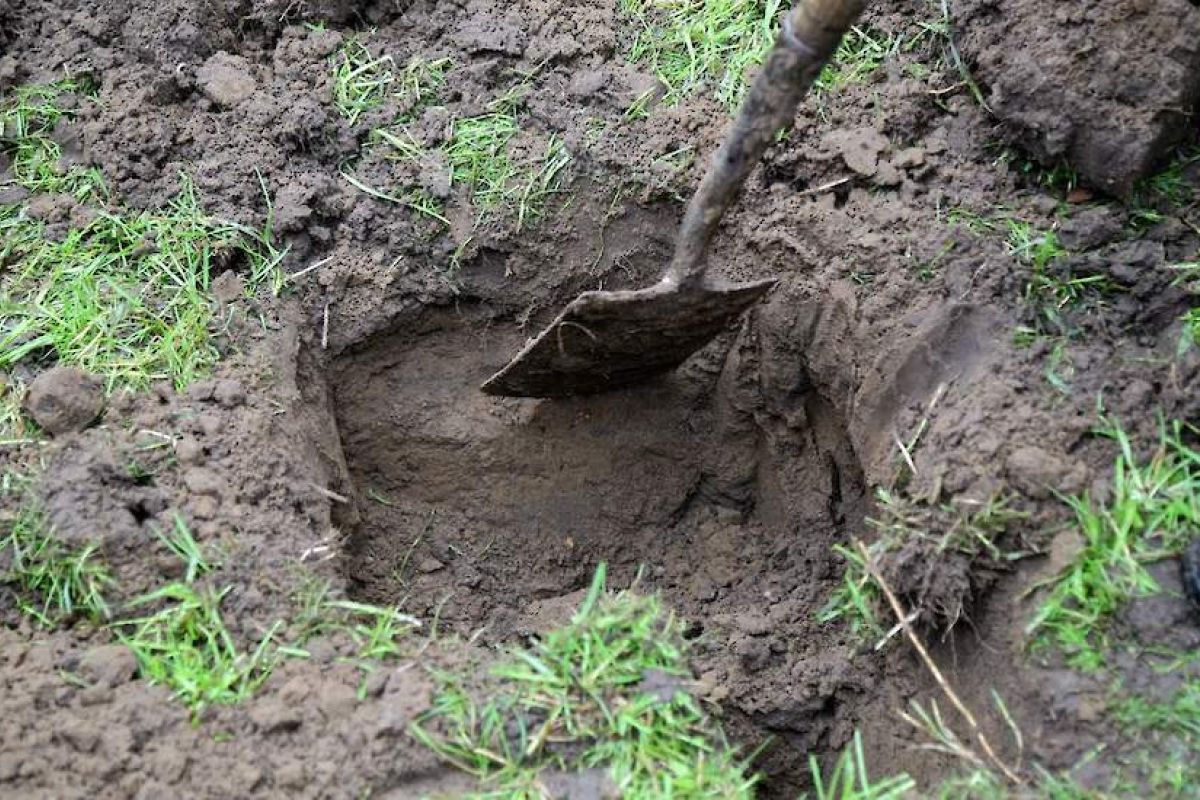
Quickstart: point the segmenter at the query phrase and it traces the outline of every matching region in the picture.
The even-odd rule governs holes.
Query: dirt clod
[[[213,55],[197,70],[196,77],[199,86],[207,97],[220,106],[228,108],[235,106],[250,97],[256,89],[257,85],[252,73],[250,63],[244,58],[221,51]]]
[[[79,674],[88,681],[104,687],[115,687],[132,680],[138,670],[138,662],[132,651],[123,644],[109,644],[95,647],[85,653],[78,666]]]
[[[104,391],[102,382],[96,377],[74,367],[54,367],[42,373],[33,381],[25,398],[25,408],[36,423],[49,433],[56,436],[83,430],[98,419],[104,407]]]
[[[992,110],[1008,127],[1017,140],[1052,164],[1064,158],[1097,188],[1124,195],[1158,166],[1167,152],[1187,135],[1186,117],[1200,96],[1200,8],[1187,0],[1107,0],[1059,7],[1047,14],[1045,4],[1036,0],[997,3],[993,0],[959,0],[953,4],[961,31],[964,55],[977,65],[976,76],[989,90],[987,100]]]
[[[848,167],[855,172],[866,177],[874,176],[879,170],[880,156],[890,146],[887,137],[872,127],[837,132],[828,137],[827,141],[835,147]]]
[[[218,381],[215,387],[213,397],[222,407],[230,409],[238,407],[246,401],[246,390],[240,381],[232,379]]]

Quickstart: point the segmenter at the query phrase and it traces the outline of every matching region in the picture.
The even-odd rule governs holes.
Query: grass
[[[563,140],[552,134],[541,157],[527,173],[520,185],[517,203],[517,227],[520,231],[527,223],[541,216],[550,198],[561,190],[561,173],[570,162],[572,156],[566,151]]]
[[[813,800],[901,800],[910,796],[916,788],[916,782],[906,774],[895,775],[876,781],[870,779],[866,763],[860,733],[856,731],[850,744],[836,762],[829,775],[823,776],[816,758],[810,757],[810,767],[814,788]],[[808,797],[803,794],[801,800]]]
[[[27,389],[25,382],[12,375],[0,387],[0,446],[21,444],[33,441],[41,434],[38,427],[24,416],[22,405]]]
[[[333,99],[335,107],[351,124],[356,124],[363,115],[382,106],[396,78],[394,60],[388,55],[375,57],[359,37],[352,36],[346,39],[333,58]]]
[[[206,559],[199,544],[194,538],[181,514],[175,513],[172,530],[168,534],[155,528],[155,534],[164,545],[185,564],[185,582],[191,583],[204,574],[212,571],[217,567]]]
[[[520,132],[519,116],[526,88],[523,82],[488,104],[483,113],[453,120],[451,133],[438,151],[431,150],[416,139],[409,127],[424,109],[437,102],[452,62],[449,58],[430,59],[416,55],[398,72],[389,56],[374,57],[358,39],[349,40],[334,60],[335,105],[352,123],[369,110],[381,107],[390,96],[396,101],[400,113],[390,122],[371,130],[367,145],[386,148],[385,157],[396,162],[441,168],[444,162],[452,184],[461,185],[477,211],[477,224],[505,210],[514,214],[518,230],[541,215],[550,197],[559,191],[562,172],[571,159],[561,138],[552,134],[539,158],[514,158],[514,144]],[[372,186],[348,168],[342,170],[343,177],[357,189],[381,201],[399,204],[447,228],[450,224],[443,202],[422,188],[409,183],[394,189]]]
[[[1029,271],[1021,296],[1033,316],[1032,324],[1022,328],[1021,337],[1023,344],[1044,335],[1068,336],[1071,331],[1063,315],[1066,310],[1080,307],[1112,289],[1108,280],[1101,275],[1075,276],[1066,266],[1066,258],[1070,255],[1054,230],[1042,230],[1003,211],[987,217],[964,209],[953,209],[948,216],[949,221],[964,224],[978,235],[1003,237],[1008,253]]]
[[[998,543],[1010,524],[1023,516],[1010,507],[1006,498],[996,497],[984,503],[963,502],[934,505],[880,488],[877,492],[877,514],[866,522],[876,533],[875,539],[868,547],[868,555],[874,563],[900,551],[921,552],[921,558],[913,562],[927,565],[926,578],[951,554],[972,559],[984,557],[997,561],[1010,561],[1024,554],[1002,550]],[[848,547],[836,545],[834,551],[846,561],[842,584],[818,614],[818,622],[845,620],[854,636],[882,636],[881,595],[861,554]],[[962,598],[926,598],[923,576],[909,574],[898,588],[908,589],[912,615],[930,615],[948,629],[954,625],[962,614]]]
[[[1180,149],[1167,167],[1143,181],[1135,188],[1129,201],[1133,227],[1139,229],[1147,228],[1163,221],[1167,215],[1197,201],[1195,189],[1185,175],[1186,171],[1200,160],[1200,145],[1190,145]]]
[[[64,80],[52,84],[17,87],[0,105],[0,150],[12,157],[12,172],[16,183],[31,191],[71,194],[78,201],[103,198],[108,194],[102,176],[97,169],[77,166],[63,167],[61,147],[50,137],[58,123],[75,119],[76,111],[66,107],[63,101],[68,96],[89,95],[94,88],[84,80]]]
[[[74,81],[50,85],[20,88],[0,104],[3,127],[0,149],[11,156],[17,183],[35,193],[68,194],[86,205],[88,221],[50,237],[45,225],[22,204],[0,205],[0,262],[8,266],[0,281],[0,372],[30,361],[73,364],[106,377],[110,389],[118,384],[141,388],[155,381],[169,380],[181,387],[207,371],[219,359],[212,337],[214,323],[208,285],[216,267],[246,265],[252,289],[269,284],[276,292],[282,287],[281,254],[272,245],[269,216],[264,230],[212,219],[203,212],[192,183],[183,177],[179,194],[163,209],[127,213],[98,203],[109,196],[98,171],[60,167],[58,146],[47,137],[58,123],[74,115],[62,105],[67,94],[82,91]]]
[[[824,623],[845,619],[852,635],[857,638],[883,635],[884,629],[880,623],[879,612],[882,596],[877,585],[871,577],[865,560],[862,555],[853,549],[840,544],[834,546],[834,552],[845,561],[842,584],[818,614],[818,621]],[[877,554],[884,549],[877,540],[867,548]]]
[[[851,28],[843,38],[830,62],[822,70],[813,86],[813,92],[820,94],[835,94],[848,86],[865,83],[883,64],[888,58],[896,53],[903,43],[903,38],[870,28],[856,25]]]
[[[131,608],[156,605],[159,609],[143,617],[122,620],[113,624],[117,636],[136,656],[142,677],[154,684],[162,684],[172,689],[176,697],[192,711],[195,719],[205,709],[213,705],[238,703],[248,698],[268,678],[278,659],[271,646],[278,623],[268,631],[253,651],[245,652],[237,647],[224,621],[220,606],[229,589],[220,592],[175,581],[131,602]]]
[[[1000,147],[995,163],[1004,165],[1022,176],[1032,184],[1065,196],[1080,185],[1079,175],[1065,159],[1058,159],[1053,165],[1048,167],[1030,158],[1020,150],[1010,147]]]
[[[790,6],[780,0],[620,0],[620,14],[635,25],[635,38],[627,53],[628,60],[653,72],[667,89],[662,100],[670,106],[701,90],[711,90],[714,97],[731,113],[742,102],[750,72],[763,62],[773,43],[782,16]],[[931,43],[945,50],[946,65],[956,67],[964,84],[982,104],[982,93],[966,69],[952,41],[948,7],[942,6],[935,19],[918,21],[908,34],[894,34],[865,25],[854,25],[843,38],[830,61],[814,82],[813,93],[822,99],[853,85],[865,83],[888,59],[899,53],[913,53]],[[628,121],[647,117],[652,93],[647,93],[636,99],[625,114]],[[915,60],[909,66],[925,78],[930,70]]]
[[[5,499],[5,510],[0,512],[0,554],[7,554],[8,566],[0,576],[0,581],[14,587],[19,609],[42,626],[48,628],[80,618],[96,623],[106,620],[110,613],[105,594],[114,583],[101,557],[98,544],[92,543],[74,548],[55,536],[43,512],[25,498],[28,479],[7,472],[0,481],[0,498]]]
[[[399,75],[399,84],[396,93],[404,108],[396,123],[403,125],[415,121],[418,114],[431,104],[436,101],[445,82],[446,73],[454,65],[450,58],[429,59],[416,55],[409,60]]]
[[[762,62],[774,39],[780,15],[786,8],[780,0],[620,0],[620,14],[635,24],[637,32],[627,55],[630,61],[652,70],[667,88],[665,102],[673,105],[700,88],[711,86],[716,99],[730,111],[738,105],[745,91],[749,70]]]
[[[481,779],[485,791],[475,797],[541,798],[538,776],[543,770],[605,769],[618,796],[644,798],[749,798],[755,781],[743,760],[722,740],[719,730],[685,689],[687,674],[679,623],[662,609],[659,600],[627,591],[612,595],[605,592],[605,571],[602,564],[583,603],[569,624],[548,634],[532,649],[515,651],[493,673],[494,682],[479,701],[457,676],[439,674],[440,689],[430,710],[415,723],[412,733],[453,765]]]
[[[1200,679],[1196,673],[1196,655],[1188,652],[1173,660],[1164,671],[1168,673],[1186,674],[1176,689],[1165,697],[1151,698],[1120,691],[1109,709],[1122,733],[1128,740],[1141,743],[1140,751],[1126,759],[1125,770],[1128,774],[1124,782],[1129,785],[1125,796],[1144,794],[1148,788],[1150,797],[1185,797],[1200,783],[1200,766],[1193,755],[1200,750]]]
[[[1026,630],[1036,651],[1052,645],[1064,653],[1068,664],[1083,671],[1092,671],[1104,666],[1108,638],[1104,623],[1127,601],[1161,591],[1145,565],[1178,554],[1200,527],[1200,453],[1188,446],[1183,438],[1191,431],[1181,423],[1163,424],[1158,446],[1148,460],[1137,459],[1128,435],[1114,421],[1106,421],[1099,433],[1112,439],[1118,446],[1110,497],[1102,503],[1085,494],[1063,498],[1074,514],[1074,523],[1083,540],[1083,548],[1071,564],[1045,584],[1046,595]]]
[[[403,646],[414,630],[421,626],[418,620],[402,612],[396,607],[385,607],[332,597],[329,581],[310,580],[302,584],[294,599],[299,609],[293,623],[297,642],[280,649],[287,654],[299,657],[309,657],[304,644],[319,636],[343,636],[354,644],[354,654],[348,660],[356,665],[365,678],[359,688],[360,699],[365,696],[366,678],[375,671],[379,662],[399,657],[405,652]]]
[[[518,112],[523,101],[523,88],[517,87],[489,104],[485,113],[455,120],[451,136],[443,148],[443,155],[450,168],[452,182],[465,187],[481,221],[503,209],[515,213],[518,230],[541,215],[550,197],[560,190],[563,169],[570,163],[571,157],[561,139],[552,134],[540,156],[530,161],[516,161],[510,153],[513,142],[519,133]]]
[[[452,134],[443,151],[451,172],[452,182],[465,186],[482,215],[509,203],[512,183],[518,172],[507,152],[509,145],[519,130],[515,109],[501,99],[489,105],[489,110],[482,114],[455,120]]]
[[[1179,273],[1172,285],[1183,286],[1194,298],[1200,298],[1200,260],[1189,262],[1183,262],[1171,265],[1169,268]],[[1183,333],[1179,346],[1180,352],[1200,343],[1200,305],[1188,310],[1182,317]]]
[[[280,255],[269,243],[269,237],[236,224],[211,220],[201,209],[192,184],[184,178],[180,193],[165,209],[122,215],[98,210],[91,221],[56,240],[46,236],[45,226],[18,206],[0,207],[0,232],[5,240],[0,259],[15,264],[0,284],[0,370],[7,370],[27,359],[76,365],[106,377],[109,385],[145,386],[166,379],[181,387],[207,372],[220,358],[213,341],[213,312],[210,291],[211,272],[223,263],[240,260],[250,264],[251,285],[277,280]]]
[[[1069,254],[1061,244],[1055,230],[1042,231],[1025,222],[1009,218],[1004,221],[1007,228],[1008,251],[1031,271],[1024,287],[1023,300],[1034,310],[1037,328],[1044,331],[1065,332],[1067,327],[1062,315],[1064,310],[1080,306],[1100,292],[1108,291],[1110,287],[1106,277],[1098,275],[1077,277],[1062,269],[1061,263]]]

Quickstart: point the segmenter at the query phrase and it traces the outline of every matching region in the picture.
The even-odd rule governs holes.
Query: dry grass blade
[[[903,625],[904,632],[923,662],[951,704],[968,725],[987,758],[1014,786],[1021,786],[1026,782],[998,756],[986,735],[980,727],[974,715],[960,699],[932,658],[921,639],[907,622],[908,614],[872,561],[869,553],[861,541],[856,541],[855,546],[864,561],[866,569],[879,587],[896,617]]]

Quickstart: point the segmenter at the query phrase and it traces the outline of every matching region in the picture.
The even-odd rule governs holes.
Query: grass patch
[[[814,786],[814,800],[901,800],[910,796],[916,788],[916,782],[906,774],[895,775],[875,781],[870,779],[866,763],[860,733],[856,731],[851,743],[836,762],[829,775],[823,776],[816,758],[810,757],[810,769]]]
[[[207,372],[220,357],[213,342],[214,323],[210,289],[211,274],[218,265],[241,261],[249,264],[252,287],[271,280],[278,287],[278,264],[282,257],[270,244],[269,235],[236,224],[214,221],[203,213],[191,182],[185,179],[179,194],[165,209],[122,216],[98,210],[88,224],[69,231],[60,242],[46,237],[45,224],[29,216],[27,209],[14,206],[0,207],[0,235],[6,241],[0,259],[14,265],[0,283],[0,369],[6,370],[29,358],[72,364],[106,377],[109,385],[145,386],[166,379],[181,387]]]
[[[351,124],[355,124],[365,114],[382,106],[396,78],[394,60],[388,55],[375,57],[359,37],[351,36],[345,40],[333,58],[333,99],[335,107]]]
[[[95,543],[73,547],[55,537],[43,512],[25,497],[28,480],[7,472],[0,481],[0,497],[5,500],[6,509],[0,512],[0,555],[7,563],[0,575],[0,580],[14,588],[19,609],[42,626],[48,628],[80,618],[97,624],[109,617],[109,605],[104,596],[114,583]]]
[[[64,80],[52,84],[17,87],[0,105],[0,149],[12,159],[13,177],[18,184],[31,191],[69,194],[81,201],[105,197],[108,192],[98,169],[77,166],[63,167],[61,146],[50,137],[60,122],[68,122],[76,118],[76,110],[66,106],[66,98],[90,95],[95,88],[85,80]]]
[[[1146,564],[1177,555],[1200,527],[1200,454],[1185,443],[1184,434],[1190,430],[1178,422],[1163,425],[1156,451],[1145,461],[1135,457],[1130,439],[1117,423],[1107,419],[1098,432],[1118,445],[1110,498],[1100,503],[1086,494],[1063,498],[1074,513],[1076,526],[1084,541],[1083,549],[1071,564],[1045,584],[1048,594],[1026,629],[1036,650],[1052,645],[1063,651],[1070,666],[1086,671],[1097,670],[1105,664],[1104,652],[1109,644],[1104,622],[1127,601],[1159,592],[1160,588],[1146,568]]]
[[[1170,268],[1178,273],[1178,277],[1173,281],[1173,285],[1182,286],[1191,295],[1195,298],[1200,298],[1200,260],[1191,262],[1184,262],[1172,265]],[[1200,343],[1200,305],[1188,310],[1182,317],[1183,333],[1178,347],[1181,352]]]
[[[904,42],[903,38],[876,29],[856,25],[851,27],[841,41],[832,59],[822,70],[813,86],[813,92],[821,94],[835,94],[848,86],[865,83],[883,64],[888,58],[898,52]]]
[[[533,649],[512,652],[509,660],[496,668],[486,701],[477,700],[459,677],[438,675],[441,686],[432,708],[414,726],[414,735],[453,765],[482,779],[486,792],[475,797],[541,798],[536,776],[544,770],[605,769],[619,796],[643,798],[749,798],[755,781],[743,760],[723,741],[719,731],[684,688],[687,675],[679,623],[664,612],[658,599],[626,592],[606,594],[604,566],[600,566],[584,603],[567,626],[551,632]]]
[[[185,566],[185,582],[190,583],[202,575],[214,570],[217,566],[206,559],[199,544],[195,539],[182,516],[178,512],[174,516],[173,529],[169,532],[164,532],[155,528],[155,535],[170,551],[180,559]]]
[[[385,607],[332,597],[329,581],[307,580],[294,597],[299,609],[293,624],[297,642],[280,649],[283,653],[299,657],[309,657],[303,645],[319,636],[344,637],[354,644],[354,654],[347,659],[363,673],[363,681],[359,688],[359,699],[365,698],[366,678],[377,669],[379,662],[399,657],[404,653],[402,645],[420,625],[419,620],[401,612],[398,607]]]
[[[488,105],[484,114],[455,120],[452,134],[443,148],[443,155],[450,168],[452,182],[465,186],[477,210],[480,222],[503,209],[515,213],[518,230],[541,215],[550,197],[560,190],[562,172],[572,159],[562,140],[552,134],[539,157],[526,162],[515,159],[511,156],[512,145],[519,132],[518,113],[523,101],[523,87],[517,87]]]
[[[218,704],[232,704],[246,700],[268,677],[279,659],[271,646],[278,622],[263,638],[253,651],[244,652],[235,645],[222,616],[220,606],[229,589],[219,592],[176,581],[133,601],[130,607],[159,606],[158,610],[141,617],[121,620],[113,625],[118,637],[136,655],[142,677],[153,683],[168,686],[196,717],[207,707]]]
[[[16,445],[34,441],[41,433],[37,425],[25,417],[21,406],[27,390],[25,383],[12,375],[0,385],[0,445]]]
[[[1191,674],[1168,696],[1158,699],[1123,693],[1110,705],[1110,711],[1128,740],[1141,743],[1139,749],[1124,760],[1123,796],[1145,796],[1148,788],[1150,797],[1184,797],[1189,795],[1200,782],[1200,767],[1193,755],[1200,750],[1200,677],[1196,677],[1196,655],[1190,653],[1174,659],[1163,672],[1174,673],[1186,670]]]
[[[1061,244],[1055,230],[1041,231],[1028,223],[1011,218],[1004,221],[1007,231],[1007,241],[1009,253],[1031,270],[1022,294],[1024,301],[1034,311],[1037,330],[1064,333],[1067,327],[1062,315],[1065,309],[1079,307],[1098,293],[1110,290],[1107,279],[1099,275],[1076,277],[1062,267],[1062,262],[1069,254]]]
[[[1000,146],[995,162],[1019,174],[1029,183],[1064,196],[1079,186],[1080,182],[1078,174],[1065,159],[1060,158],[1054,162],[1052,166],[1045,166],[1016,148]]]
[[[33,192],[51,195],[69,194],[82,204],[86,221],[51,239],[45,225],[23,204],[0,205],[0,263],[6,266],[0,281],[0,370],[7,371],[26,360],[73,364],[106,377],[108,384],[141,387],[165,379],[181,387],[208,370],[219,357],[211,340],[214,326],[209,287],[212,269],[225,265],[246,265],[252,289],[269,284],[276,292],[282,287],[281,254],[272,245],[269,214],[266,227],[260,231],[210,218],[202,210],[192,183],[184,177],[179,195],[164,209],[127,214],[99,204],[108,195],[98,171],[60,165],[61,150],[48,136],[60,122],[74,118],[65,98],[85,90],[78,82],[65,81],[48,86],[21,87],[0,104],[0,148],[12,158],[16,183]]]
[[[712,86],[716,99],[729,110],[736,108],[746,90],[748,70],[762,63],[773,42],[781,13],[787,9],[780,0],[620,0],[620,14],[635,24],[637,32],[627,56],[630,61],[649,68],[667,88],[665,102],[673,105],[702,87]]]
[[[1200,162],[1200,145],[1193,145],[1180,149],[1169,165],[1161,171],[1143,181],[1135,188],[1129,201],[1132,225],[1136,229],[1148,228],[1165,220],[1168,215],[1197,201],[1196,190],[1185,174],[1190,167]]]
[[[448,171],[451,184],[462,186],[477,211],[477,224],[504,210],[515,215],[518,230],[541,215],[550,197],[559,191],[562,171],[571,160],[560,137],[551,136],[540,156],[528,158],[513,157],[514,144],[520,132],[519,115],[526,88],[524,82],[488,104],[483,114],[454,119],[449,137],[437,151],[430,150],[413,135],[409,126],[418,119],[422,111],[437,101],[452,63],[449,58],[429,59],[416,55],[398,72],[389,57],[373,58],[360,41],[351,40],[335,60],[334,85],[354,85],[342,76],[352,74],[364,83],[361,92],[353,95],[359,100],[338,104],[343,113],[354,121],[347,108],[368,110],[379,107],[392,96],[400,110],[394,120],[371,131],[367,147],[384,147],[384,157],[397,163]],[[449,224],[442,201],[414,183],[412,175],[401,179],[399,189],[375,187],[347,168],[342,170],[343,177],[357,189],[381,201],[399,204],[448,228]]]
[[[780,0],[620,0],[620,14],[635,25],[636,35],[627,55],[628,61],[651,70],[667,89],[662,101],[672,106],[701,89],[711,89],[715,98],[731,113],[743,100],[751,71],[762,64],[775,39],[781,19],[790,6]],[[927,39],[948,40],[948,21],[922,22],[909,37],[889,33],[869,26],[853,26],[842,39],[829,63],[824,67],[813,86],[814,95],[832,95],[849,86],[866,82],[893,54],[917,50]],[[638,98],[625,114],[630,121],[648,116],[649,92]]]
[[[515,108],[504,97],[490,104],[485,114],[455,120],[452,134],[443,151],[451,171],[452,182],[466,186],[481,215],[485,214],[507,204],[511,197],[511,183],[518,173],[508,153],[509,145],[519,130]]]
[[[436,101],[445,83],[446,72],[454,65],[450,58],[428,59],[418,55],[411,58],[400,73],[399,84],[396,93],[403,107],[402,112],[396,123],[403,125],[413,122],[421,111]]]

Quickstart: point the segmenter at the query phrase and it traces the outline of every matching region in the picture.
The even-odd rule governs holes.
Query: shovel
[[[725,329],[775,285],[776,279],[731,284],[707,279],[707,250],[723,215],[736,198],[744,182],[778,132],[792,122],[798,104],[868,0],[800,0],[783,21],[781,31],[738,114],[737,119],[687,208],[671,263],[659,283],[642,290],[589,291],[577,296],[541,334],[527,343],[514,359],[480,387],[486,394],[525,397],[556,397],[598,393],[632,385],[673,369]]]

